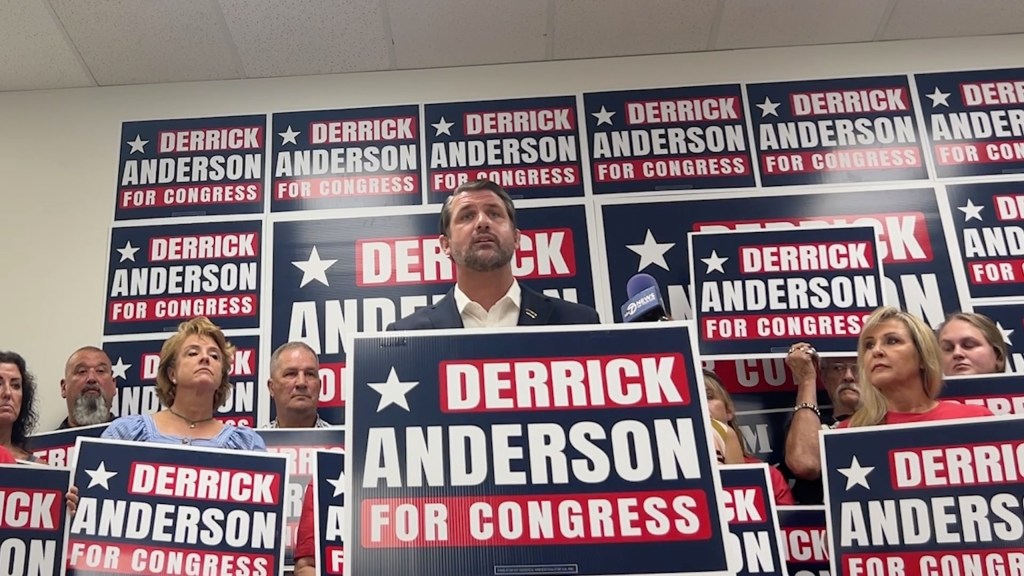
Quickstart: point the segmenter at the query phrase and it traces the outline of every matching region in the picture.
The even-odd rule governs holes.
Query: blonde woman
[[[180,324],[177,332],[162,345],[157,376],[156,393],[164,409],[156,413],[122,417],[112,423],[103,434],[104,438],[221,448],[266,451],[262,437],[252,430],[244,427],[226,425],[215,418],[215,411],[227,401],[232,389],[228,376],[236,348],[227,340],[220,328],[205,317],[197,317]]]
[[[946,376],[959,375],[1001,373],[1005,371],[1007,354],[1007,347],[998,326],[987,316],[976,313],[957,312],[946,317],[946,321],[939,327],[938,338],[942,355],[943,372]]]
[[[917,317],[892,307],[882,307],[875,310],[866,321],[858,341],[859,375],[862,404],[855,414],[839,427],[851,427],[931,421],[993,415],[986,407],[938,400],[942,387],[941,355],[935,333]]]
[[[739,463],[762,463],[759,459],[747,453],[746,447],[742,441],[742,433],[736,421],[735,406],[730,394],[726,390],[714,372],[704,369],[703,374],[708,407],[712,420],[711,424],[717,435],[723,439],[723,448],[719,448],[723,456],[719,462],[728,464]],[[776,503],[782,505],[793,505],[795,501],[786,480],[778,468],[769,465],[769,471]]]

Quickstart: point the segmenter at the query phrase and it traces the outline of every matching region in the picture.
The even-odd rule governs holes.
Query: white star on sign
[[[117,363],[111,366],[112,374],[113,378],[120,378],[127,381],[127,370],[131,368],[132,364],[127,364],[123,363],[123,359],[119,356],[117,360]]]
[[[947,107],[949,106],[947,100],[950,94],[941,92],[936,85],[934,92],[926,95],[932,102],[932,107],[934,108],[940,105]]]
[[[367,383],[368,386],[378,393],[381,397],[378,405],[377,412],[381,411],[386,407],[392,404],[398,405],[407,411],[411,411],[405,395],[419,383],[418,381],[406,382],[400,381],[393,366],[385,383]]]
[[[965,215],[965,222],[975,219],[982,221],[980,213],[984,206],[975,206],[972,201],[968,199],[967,205],[962,207],[958,207],[958,210],[962,211]]]
[[[293,261],[292,264],[303,271],[303,276],[299,287],[302,288],[307,284],[314,280],[321,282],[325,286],[330,286],[326,274],[326,270],[336,263],[337,259],[325,260],[321,260],[318,253],[316,246],[313,246],[308,261]]]
[[[87,488],[100,485],[105,489],[109,490],[108,480],[117,474],[117,472],[107,471],[105,467],[105,463],[101,461],[98,467],[93,470],[85,470],[86,474],[91,478]]]
[[[1014,332],[1014,329],[1004,329],[1001,324],[997,322],[997,327],[1000,332],[1005,344],[1012,347],[1012,343],[1010,337]]]
[[[719,257],[716,250],[713,250],[708,258],[701,258],[701,261],[707,265],[706,274],[716,271],[724,274],[723,264],[730,258],[726,257]]]
[[[615,115],[615,111],[607,111],[605,106],[602,106],[600,111],[591,114],[597,119],[597,126],[604,124],[612,125],[611,117]]]
[[[861,466],[855,455],[849,468],[839,468],[838,471],[847,478],[846,491],[850,490],[853,486],[858,485],[870,490],[870,487],[867,480],[867,475],[874,470],[874,467],[867,467]]]
[[[334,491],[331,497],[337,497],[344,494],[345,477],[343,469],[342,471],[339,471],[339,475],[337,479],[329,479],[326,481],[334,487]]]
[[[129,240],[123,248],[116,249],[121,255],[119,262],[123,262],[126,260],[130,260],[135,262],[135,254],[141,248],[132,246],[130,240]]]
[[[301,132],[293,130],[289,124],[286,131],[278,133],[278,134],[282,139],[281,145],[289,144],[297,144],[296,138]]]
[[[755,105],[762,110],[762,118],[768,115],[770,115],[778,117],[777,109],[781,103],[775,103],[771,101],[769,97],[766,96],[765,101],[760,104]]]
[[[142,140],[138,134],[135,139],[131,141],[126,142],[131,148],[130,154],[137,152],[145,153],[145,146],[150,141],[146,140]]]
[[[626,247],[640,256],[640,261],[637,270],[639,272],[643,270],[648,266],[654,264],[660,266],[668,272],[669,268],[664,255],[670,249],[674,247],[675,243],[657,243],[650,229],[647,229],[646,236],[643,244],[635,245],[627,245]]]
[[[430,125],[436,129],[435,137],[444,134],[451,136],[450,128],[455,124],[451,122],[447,122],[443,115],[438,122]]]

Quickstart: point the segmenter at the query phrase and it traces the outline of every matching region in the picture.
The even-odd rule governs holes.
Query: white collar
[[[521,308],[521,297],[522,293],[521,288],[516,279],[514,279],[505,295],[498,299],[495,305],[507,298],[517,309]],[[454,289],[454,295],[455,303],[460,315],[464,313],[466,308],[472,301],[460,288],[456,282]]]

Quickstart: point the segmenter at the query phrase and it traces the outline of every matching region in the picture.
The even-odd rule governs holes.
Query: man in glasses
[[[786,436],[785,453],[785,469],[795,480],[792,490],[795,500],[801,504],[821,504],[823,500],[819,435],[821,429],[833,428],[853,414],[860,405],[857,362],[856,356],[820,358],[810,344],[801,342],[791,346],[786,361],[797,387],[797,395]],[[820,408],[817,402],[818,375],[831,401],[831,410]]]

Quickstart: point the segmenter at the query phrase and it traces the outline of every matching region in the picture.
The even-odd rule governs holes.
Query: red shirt
[[[768,466],[769,475],[774,496],[777,505],[796,505],[795,500],[790,490],[788,483],[782,473],[774,466]],[[758,458],[751,456],[747,456],[743,459],[747,463],[763,463]]]
[[[939,401],[938,405],[925,413],[907,413],[888,411],[882,424],[899,424],[979,417],[994,415],[987,407],[978,405],[968,404],[952,401]],[[845,420],[837,427],[842,428],[848,428],[850,420]]]
[[[307,557],[311,558],[315,557],[315,552],[316,548],[314,522],[313,497],[312,491],[313,483],[312,480],[307,487],[303,499],[302,509],[296,533],[296,542],[293,551],[293,556],[296,561],[301,558]]]
[[[2,446],[0,446],[0,464],[17,464],[16,460],[13,456],[9,450]]]

